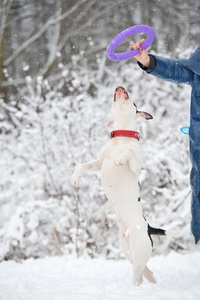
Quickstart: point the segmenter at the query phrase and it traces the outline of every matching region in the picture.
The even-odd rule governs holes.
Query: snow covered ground
[[[69,259],[69,257],[48,257],[44,259],[35,260],[31,259],[27,260],[22,263],[17,263],[13,261],[3,261],[0,265],[0,300],[101,300],[120,299],[127,300],[131,299],[140,300],[200,300],[200,253],[194,253],[183,255],[172,252],[167,256],[154,256],[149,262],[148,266],[152,269],[157,280],[157,284],[150,284],[145,280],[142,286],[136,287],[132,285],[132,274],[131,265],[125,260],[118,261],[101,259],[88,260],[82,259]]]

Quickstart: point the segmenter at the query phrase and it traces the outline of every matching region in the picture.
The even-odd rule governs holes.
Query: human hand
[[[142,46],[145,40],[143,38],[140,42],[138,41],[128,48],[131,50],[135,50],[136,51],[140,50],[140,53],[136,55],[135,56],[135,57],[141,64],[147,68],[150,66],[150,58],[149,58],[147,50],[142,48]]]

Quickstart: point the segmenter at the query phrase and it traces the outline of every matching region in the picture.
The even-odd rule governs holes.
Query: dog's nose
[[[120,86],[121,87],[117,87],[114,92],[114,102],[116,99],[116,95],[121,95],[123,92],[125,96],[125,100],[126,99],[130,98],[128,97],[128,93],[127,93],[126,89]]]
[[[116,94],[121,95],[119,94],[124,93],[127,91],[122,87],[118,87],[117,89],[116,87],[114,94]]]
[[[119,90],[115,93],[120,94],[124,92],[125,91]]]
[[[122,92],[126,90],[122,87],[117,87],[115,90],[116,94],[118,92]]]

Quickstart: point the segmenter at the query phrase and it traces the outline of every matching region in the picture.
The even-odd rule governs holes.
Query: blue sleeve
[[[170,82],[181,84],[184,83],[190,85],[191,85],[193,81],[194,73],[186,67],[183,65],[183,61],[188,61],[186,60],[173,60],[154,55],[149,56],[155,59],[151,59],[151,64],[149,68],[147,70],[145,67],[145,71],[149,74],[150,74]]]

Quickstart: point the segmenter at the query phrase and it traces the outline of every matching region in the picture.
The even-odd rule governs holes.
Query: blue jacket
[[[194,236],[196,244],[200,239],[200,45],[191,56],[187,59],[172,60],[157,56],[150,55],[151,66],[147,69],[145,68],[139,63],[140,67],[150,74],[171,82],[180,84],[184,83],[189,85],[192,87],[191,96],[191,108],[190,113],[191,117],[191,121],[189,133],[190,145],[190,155],[192,166],[190,177],[192,191],[191,214],[192,212],[191,230]]]

